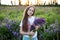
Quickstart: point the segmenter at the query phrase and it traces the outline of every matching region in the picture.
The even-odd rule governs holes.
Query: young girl
[[[32,40],[38,40],[37,37],[37,30],[36,32],[30,31],[31,27],[31,26],[34,22],[35,18],[34,14],[35,12],[35,8],[33,6],[29,6],[24,10],[24,14],[23,19],[20,24],[19,27],[20,25],[20,32],[23,36],[23,40],[30,40],[29,35],[32,37]],[[39,27],[40,26],[35,26],[36,31]]]

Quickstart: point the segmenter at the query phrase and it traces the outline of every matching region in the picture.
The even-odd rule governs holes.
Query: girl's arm
[[[40,26],[35,26],[35,29],[31,31],[33,31],[34,32],[38,30]]]
[[[20,33],[23,35],[34,35],[34,32],[30,31],[32,32],[26,32],[22,31],[22,27],[20,27]]]

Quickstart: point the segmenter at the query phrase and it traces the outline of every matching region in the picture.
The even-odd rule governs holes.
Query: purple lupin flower
[[[18,37],[19,35],[19,33],[15,31],[14,33],[14,31],[12,32],[14,36]]]
[[[37,18],[36,20],[35,18],[34,24],[37,25],[41,25],[45,24],[45,19],[41,18]]]
[[[35,28],[35,26],[33,25],[31,25],[30,31],[34,30]]]
[[[37,18],[37,20],[36,18],[34,22],[32,26],[31,24],[31,28],[30,31],[33,30],[35,30],[35,26],[39,26],[40,24],[40,26],[44,24],[45,24],[45,19],[43,18]]]
[[[11,25],[7,24],[6,26],[9,30],[11,27]]]
[[[16,32],[12,32],[14,36],[15,35],[18,34]]]
[[[15,22],[17,21],[12,21],[14,20],[10,21],[10,22],[6,24],[6,28],[7,28],[9,32],[13,34],[13,36],[18,37],[20,36],[20,34],[18,30],[19,30],[17,26],[19,25]]]

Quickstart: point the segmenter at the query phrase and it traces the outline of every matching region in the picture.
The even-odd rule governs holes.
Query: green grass
[[[23,17],[23,12],[26,6],[17,7],[19,6],[15,7],[17,6],[13,7],[15,6],[2,6],[4,7],[0,7],[1,11],[0,9],[0,22],[4,22],[3,21],[6,17],[7,19],[16,21],[15,25],[11,24],[13,25],[11,26],[13,30],[20,29],[19,28],[20,19],[21,21]],[[36,6],[35,15],[34,16],[41,18],[45,18],[46,22],[46,25],[43,26],[45,27],[47,24],[47,29],[49,29],[49,26],[54,23],[55,23],[55,22],[57,18],[59,25],[60,23],[60,8],[58,7],[42,7]],[[10,37],[11,39],[12,40],[18,40],[18,38],[13,36],[11,32],[8,31],[10,30],[7,30],[5,26],[7,25],[4,25],[4,23],[1,24],[3,24],[2,27],[0,28],[1,34],[0,32],[1,40],[6,39],[8,39]],[[52,37],[53,34],[50,34],[46,32],[44,32],[44,28],[42,26],[38,31],[39,31],[40,34],[41,32],[40,36],[41,34],[43,38],[41,38],[45,40],[49,40],[53,39],[53,35]],[[8,22],[7,20],[8,24],[10,21]],[[55,32],[54,34],[56,35]],[[16,28],[17,29],[15,29],[15,28]],[[18,31],[19,31],[20,30],[18,30]],[[4,31],[4,32],[3,33],[3,31]],[[39,35],[38,34],[38,36],[39,36]],[[54,37],[55,37],[55,36],[54,35]],[[4,38],[3,39],[3,37],[4,37]],[[50,37],[52,38],[49,38]],[[10,35],[10,36],[9,36],[9,35]]]
[[[39,6],[36,6],[35,15],[36,17],[39,17],[39,18],[42,17],[45,18],[48,22],[53,23],[57,17],[58,15],[58,18],[60,20],[59,16],[60,16],[60,8],[59,7],[39,7]],[[7,18],[12,20],[22,20],[23,17],[23,12],[26,6],[24,7],[24,6],[21,6],[21,7],[18,6],[18,7],[9,7],[8,5],[7,7],[2,7],[0,11],[0,16],[2,15],[2,18]],[[1,17],[0,17],[0,20],[1,20]],[[4,9],[3,8],[4,8]],[[59,22],[60,22],[60,21]]]

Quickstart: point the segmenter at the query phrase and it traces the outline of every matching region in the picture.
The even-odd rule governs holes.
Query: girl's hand
[[[33,36],[34,34],[33,30],[32,32],[31,30],[30,35]]]
[[[39,26],[35,26],[36,30],[40,29],[39,28]]]

